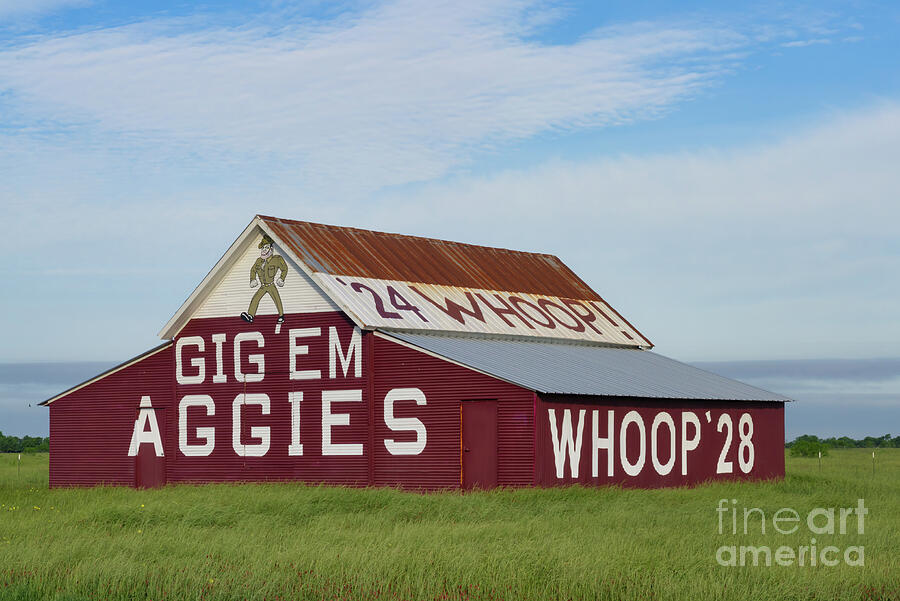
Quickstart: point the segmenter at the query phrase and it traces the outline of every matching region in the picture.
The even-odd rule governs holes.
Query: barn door
[[[135,488],[152,488],[164,486],[166,482],[166,457],[158,455],[154,444],[147,442],[141,442],[137,448],[137,453],[135,457]],[[163,408],[155,408],[141,407],[138,411],[138,422],[142,411],[152,413],[162,441],[166,441],[166,420]]]
[[[498,457],[498,433],[497,400],[474,400],[461,402],[461,482],[464,489],[482,488],[486,489],[497,487]]]

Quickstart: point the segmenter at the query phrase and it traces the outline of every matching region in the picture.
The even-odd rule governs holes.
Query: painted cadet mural
[[[273,241],[268,235],[264,235],[258,246],[260,250],[260,256],[251,267],[250,274],[250,288],[260,287],[253,296],[247,311],[241,313],[241,318],[248,322],[252,323],[256,315],[261,298],[268,294],[274,302],[279,316],[276,323],[284,323],[284,310],[278,289],[284,285],[288,270],[286,262],[280,255],[274,254]]]

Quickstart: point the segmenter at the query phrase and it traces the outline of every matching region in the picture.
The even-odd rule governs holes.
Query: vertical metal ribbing
[[[533,479],[532,484],[536,486],[538,485],[537,467],[538,444],[537,423],[537,412],[538,396],[537,392],[533,392],[532,408],[533,406],[532,419],[533,440],[532,449],[532,469]]]
[[[375,356],[374,331],[368,331],[364,332],[365,339],[363,365],[366,372],[366,401],[368,405],[368,481],[369,486],[375,485],[375,408],[376,403],[375,398]]]

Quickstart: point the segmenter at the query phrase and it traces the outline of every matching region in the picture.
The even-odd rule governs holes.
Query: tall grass
[[[654,599],[900,599],[900,448],[879,451],[873,476],[870,450],[834,451],[819,468],[817,459],[787,458],[788,475],[784,481],[748,484],[722,483],[682,489],[636,490],[615,487],[505,490],[467,494],[453,493],[419,494],[387,489],[348,489],[291,484],[176,486],[144,491],[122,488],[47,490],[47,455],[22,455],[21,475],[16,472],[16,455],[0,455],[0,598],[5,599]],[[815,507],[853,507],[861,497],[870,511],[862,535],[853,527],[844,535],[812,535],[804,524],[794,536],[773,533],[770,520],[763,536],[758,517],[751,522],[749,535],[718,534],[718,500],[737,499],[737,507],[759,507],[770,517],[779,507],[791,507],[803,516]],[[864,545],[865,566],[770,566],[722,567],[715,560],[720,545],[808,546],[814,536],[819,547]]]

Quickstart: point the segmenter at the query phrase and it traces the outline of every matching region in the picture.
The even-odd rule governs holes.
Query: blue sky
[[[1,240],[2,361],[121,361],[157,344],[156,333],[255,213],[416,234],[557,254],[652,340],[659,352],[686,361],[808,360],[900,357],[900,168],[900,6],[888,2],[796,3],[626,2],[592,3],[507,0],[400,2],[117,3],[85,0],[0,1],[0,195],[7,224]]]

